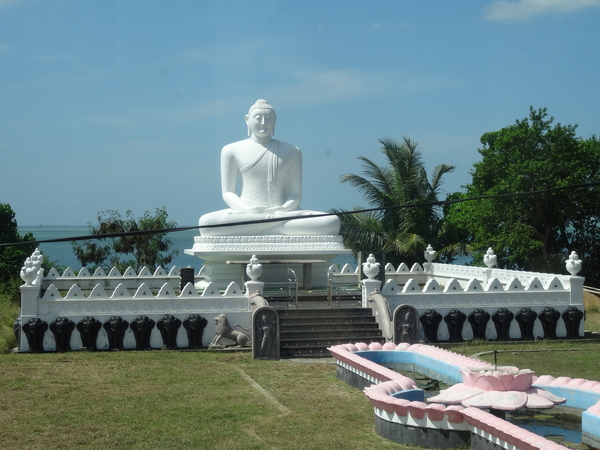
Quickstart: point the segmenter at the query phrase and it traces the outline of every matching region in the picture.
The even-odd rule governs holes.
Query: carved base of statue
[[[198,257],[204,260],[204,267],[201,275],[205,278],[195,285],[201,289],[210,282],[215,283],[219,289],[225,289],[231,281],[235,281],[242,287],[246,276],[245,272],[246,266],[252,255],[256,255],[263,267],[263,272],[259,280],[267,283],[287,281],[289,277],[288,268],[292,269],[297,276],[300,289],[325,288],[327,284],[327,271],[333,259],[341,255],[350,255],[352,251],[344,248],[341,235],[303,236],[262,235],[264,236],[195,236],[193,248],[183,250],[186,254]]]

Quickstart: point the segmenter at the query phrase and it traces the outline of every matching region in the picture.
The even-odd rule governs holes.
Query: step
[[[321,317],[323,316],[315,317],[308,316],[306,317],[288,317],[280,318],[280,326],[285,327],[297,325],[312,324],[320,324],[324,325],[329,324],[336,325],[334,324],[355,323],[376,323],[376,320],[374,316],[337,317]]]
[[[308,336],[300,338],[280,338],[280,345],[283,347],[294,347],[312,345],[325,346],[335,345],[352,342],[363,342],[368,343],[372,341],[379,341],[380,339],[384,339],[380,330],[376,332],[366,333],[349,333],[326,336]]]
[[[331,344],[321,345],[317,345],[313,343],[308,345],[298,346],[294,346],[282,345],[280,349],[281,357],[290,358],[290,357],[301,358],[331,357],[331,355],[327,348],[335,345],[350,343],[363,342],[369,343],[374,342],[385,343],[385,338],[376,338],[378,339],[360,340],[343,339],[337,340],[331,340]]]
[[[283,328],[284,332],[314,332],[350,329],[355,330],[362,329],[366,330],[375,329],[379,329],[378,325],[373,319],[372,321],[348,322],[331,323],[313,322],[290,323],[286,323]]]
[[[372,310],[369,308],[341,308],[339,309],[308,309],[278,310],[278,314],[280,318],[289,317],[347,317],[368,316],[372,316]]]
[[[340,308],[338,309],[308,309],[278,310],[280,326],[280,351],[282,357],[329,357],[330,353],[326,349],[331,346],[347,343],[366,342],[364,343],[376,342],[385,343],[385,339],[370,308]]]
[[[291,344],[297,341],[305,342],[315,340],[324,340],[339,339],[343,337],[353,340],[367,339],[377,338],[382,336],[381,330],[343,330],[339,331],[325,331],[317,334],[313,333],[300,332],[296,333],[281,333],[280,338],[281,343]]]

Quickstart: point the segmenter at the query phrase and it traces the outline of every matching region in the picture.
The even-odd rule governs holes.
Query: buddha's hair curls
[[[253,110],[258,109],[270,109],[274,111],[275,111],[275,109],[268,101],[263,99],[259,99],[251,106],[248,112],[249,115]]]

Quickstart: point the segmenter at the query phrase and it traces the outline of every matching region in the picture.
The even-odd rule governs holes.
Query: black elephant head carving
[[[437,342],[437,334],[439,325],[442,320],[442,315],[434,310],[426,310],[420,317],[419,319],[423,327],[425,339],[430,342]]]
[[[499,308],[492,316],[492,320],[495,326],[497,334],[497,340],[510,340],[510,326],[512,321],[514,317],[514,313],[506,308]]]
[[[563,312],[562,317],[564,321],[566,329],[566,337],[570,339],[580,338],[579,331],[580,324],[585,314],[579,309],[573,306],[570,306]]]
[[[45,333],[48,329],[48,324],[40,319],[38,318],[30,318],[26,323],[22,325],[22,329],[26,336],[28,343],[30,351],[35,352],[44,352],[43,342]]]
[[[56,345],[56,351],[60,352],[67,351],[71,351],[70,341],[72,333],[75,328],[75,323],[71,320],[66,317],[57,317],[54,321],[50,323],[50,329],[55,339]]]
[[[486,332],[487,324],[490,318],[490,314],[482,309],[474,309],[468,316],[468,320],[471,325],[474,339],[486,339]]]
[[[463,340],[462,335],[463,325],[467,318],[466,314],[457,309],[453,309],[447,313],[444,317],[444,321],[447,324],[449,333],[449,340],[455,342],[459,342]]]
[[[516,321],[519,325],[521,335],[521,339],[528,340],[534,340],[534,335],[533,330],[538,314],[530,308],[521,308],[519,312],[515,316]]]
[[[191,314],[183,321],[183,325],[186,330],[186,332],[188,339],[188,344],[189,348],[204,348],[202,342],[203,332],[206,327],[208,323],[207,319],[198,314]]]
[[[111,316],[108,320],[104,322],[103,327],[107,334],[109,345],[109,350],[120,349],[118,350],[123,350],[123,341],[126,331],[129,326],[129,322],[123,319],[119,316]]]
[[[131,322],[130,327],[134,334],[135,339],[136,343],[136,349],[140,350],[145,349],[151,349],[150,339],[152,330],[155,326],[155,322],[147,316],[138,316]]]
[[[80,334],[83,347],[89,350],[97,351],[97,339],[98,333],[102,326],[101,322],[93,317],[85,317],[77,323],[76,327]]]
[[[177,345],[176,340],[178,331],[182,323],[181,320],[172,315],[167,314],[162,317],[157,323],[157,327],[160,331],[163,342],[163,345],[167,347],[167,349],[176,349]]]
[[[560,317],[560,313],[552,307],[545,307],[539,315],[539,319],[542,325],[544,333],[544,338],[549,339],[557,339],[556,330],[557,324]]]

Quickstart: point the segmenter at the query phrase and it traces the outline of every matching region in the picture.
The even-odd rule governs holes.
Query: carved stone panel
[[[404,304],[397,307],[394,312],[393,319],[394,328],[393,329],[393,342],[397,344],[405,342],[412,344],[420,342],[420,337],[421,335],[417,309],[413,306]]]
[[[279,318],[277,312],[272,307],[265,306],[255,310],[252,317],[252,354],[254,359],[280,360],[280,345]]]

